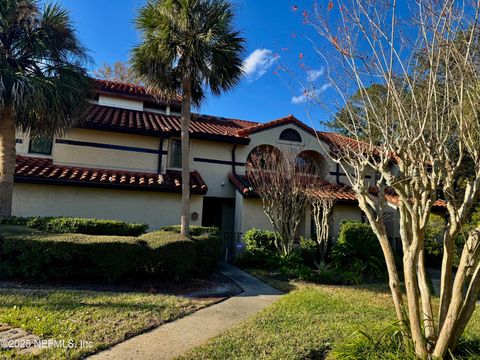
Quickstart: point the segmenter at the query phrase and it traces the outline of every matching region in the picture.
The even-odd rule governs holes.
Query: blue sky
[[[306,39],[304,34],[312,34],[310,28],[303,24],[303,10],[308,9],[311,4],[309,0],[233,0],[237,13],[237,26],[243,33],[247,40],[247,51],[244,55],[247,75],[236,89],[219,97],[209,97],[199,112],[208,114],[264,122],[292,114],[312,126],[320,129],[320,121],[328,119],[329,115],[320,109],[309,106],[305,101],[302,86],[299,82],[314,81],[318,89],[327,89],[328,85],[319,59]],[[145,0],[57,0],[70,11],[72,19],[85,46],[89,49],[96,66],[106,63],[112,63],[118,60],[128,61],[130,50],[141,40],[134,27],[134,18]],[[277,69],[279,63],[298,74],[293,76]],[[300,68],[300,63],[308,64],[309,72]]]

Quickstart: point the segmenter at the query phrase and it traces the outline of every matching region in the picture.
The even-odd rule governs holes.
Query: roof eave
[[[134,185],[123,184],[99,183],[86,182],[71,180],[61,180],[55,179],[41,178],[18,176],[14,176],[14,183],[33,184],[65,186],[69,186],[91,188],[112,189],[141,191],[171,193],[177,193],[181,194],[182,190],[181,187],[175,188],[158,186]],[[197,195],[206,195],[208,191],[207,186],[203,189],[191,189],[191,193]]]

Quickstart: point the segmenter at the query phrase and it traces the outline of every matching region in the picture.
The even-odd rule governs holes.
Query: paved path
[[[434,295],[439,296],[440,296],[441,280],[441,271],[437,269],[427,268],[427,272],[429,273],[432,283],[433,291],[434,291]],[[477,303],[477,305],[480,305],[480,299]]]
[[[170,359],[178,356],[195,347],[204,343],[209,339],[217,335],[266,307],[278,299],[282,293],[244,272],[232,266],[226,264],[221,266],[221,272],[233,280],[245,290],[238,295],[177,320],[159,327],[151,331],[128,340],[89,358],[93,360],[115,359],[122,360],[129,360]]]

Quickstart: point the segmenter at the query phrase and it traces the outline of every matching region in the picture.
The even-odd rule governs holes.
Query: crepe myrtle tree
[[[466,0],[419,0],[399,9],[396,1],[342,0],[325,4],[316,3],[307,21],[316,31],[326,50],[318,53],[327,64],[330,80],[340,101],[336,108],[343,107],[342,116],[335,118],[348,135],[360,142],[329,152],[332,159],[342,165],[355,192],[359,203],[380,243],[386,260],[390,287],[398,319],[404,324],[419,358],[442,358],[455,348],[473,313],[480,289],[480,228],[473,229],[467,236],[456,274],[452,270],[454,254],[454,239],[467,219],[470,210],[477,200],[480,187],[480,85],[479,2]],[[427,221],[437,200],[438,189],[442,193],[448,221],[443,238],[444,253],[441,274],[441,291],[439,312],[435,315],[427,279],[424,258]],[[403,255],[404,292],[400,285],[399,274],[388,238],[385,223],[386,199],[394,193],[398,198],[398,208]],[[459,192],[457,180],[462,167],[468,160],[473,166],[473,176],[462,180],[463,188]],[[368,89],[373,84],[379,84],[385,91],[381,105]],[[376,171],[376,186],[372,188],[365,175]],[[357,94],[354,108],[348,97]],[[314,100],[324,103],[323,98]]]
[[[234,29],[234,11],[228,0],[149,0],[141,10],[136,20],[136,25],[143,38],[143,43],[133,50],[131,62],[139,80],[154,92],[163,96],[176,98],[180,93],[181,97],[181,142],[182,164],[182,194],[181,233],[187,236],[189,229],[190,195],[189,146],[189,130],[191,118],[191,106],[199,106],[204,102],[207,92],[218,95],[235,87],[243,76],[242,63],[242,54],[245,48],[245,41],[240,32]]]
[[[87,99],[90,86],[90,81],[83,66],[89,61],[84,48],[79,41],[66,10],[55,4],[46,5],[41,8],[37,0],[1,0],[0,5],[0,218],[10,217],[12,212],[13,183],[16,157],[16,130],[29,133],[31,138],[44,135],[62,134],[78,123],[88,104]]]
[[[312,217],[315,225],[316,233],[316,242],[318,246],[320,255],[320,260],[325,263],[326,257],[328,253],[330,227],[333,214],[333,209],[335,202],[335,200],[329,196],[324,194],[316,189],[307,192],[309,197],[312,208]]]
[[[247,161],[247,176],[253,188],[262,200],[263,209],[275,232],[275,246],[280,254],[284,256],[289,254],[293,249],[294,241],[300,223],[305,213],[306,206],[309,204],[310,192],[321,179],[313,172],[309,165],[299,159],[297,149],[293,147],[285,147],[280,149],[266,145],[254,148]]]

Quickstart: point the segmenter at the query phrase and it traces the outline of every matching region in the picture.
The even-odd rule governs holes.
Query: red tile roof
[[[254,125],[239,131],[238,135],[242,136],[246,136],[250,134],[264,130],[283,125],[288,124],[294,124],[315,136],[315,131],[310,127],[303,123],[292,115],[288,115],[288,116],[271,121],[266,123],[262,123]]]
[[[16,160],[15,177],[15,182],[70,185],[119,188],[145,190],[171,192],[181,192],[181,171],[168,171],[164,174],[146,173],[81,167],[60,165],[53,164],[51,159],[22,156],[18,155]],[[191,187],[192,193],[199,194],[206,194],[208,190],[207,185],[197,171],[191,171]]]
[[[89,128],[97,128],[114,131],[134,132],[154,135],[180,135],[181,117],[177,115],[169,115],[153,112],[141,111],[91,104],[86,119],[83,126]],[[248,143],[248,137],[243,137],[238,135],[238,131],[255,124],[248,121],[201,115],[193,115],[190,126],[190,130],[191,136],[200,138],[212,136],[221,139]]]
[[[197,114],[192,121],[190,132],[193,136],[197,135],[204,136],[216,136],[221,139],[232,140],[244,139],[244,142],[248,142],[248,136],[256,132],[287,124],[295,124],[307,132],[327,142],[331,146],[341,149],[345,146],[357,147],[359,143],[355,140],[335,133],[323,132],[318,132],[291,115],[265,123],[260,123],[236,119],[231,119]],[[156,134],[161,133],[168,133],[179,134],[180,124],[180,116],[172,115],[164,115],[152,112],[130,110],[97,105],[91,105],[85,126],[96,128],[100,127],[115,131],[115,130]],[[179,96],[174,99],[167,100],[157,96],[143,86],[106,80],[94,79],[94,88],[101,93],[108,93],[114,95],[127,96],[155,102],[166,105],[180,106],[181,100]]]
[[[165,105],[171,105],[179,107],[181,103],[181,97],[177,96],[172,99],[167,99],[150,91],[145,87],[133,84],[123,83],[109,80],[93,79],[93,85],[97,92],[130,97],[137,98],[154,102]]]
[[[357,151],[362,143],[355,140],[339,134],[330,132],[323,132],[317,131],[305,124],[292,115],[288,115],[288,116],[265,123],[254,125],[238,131],[238,136],[247,136],[256,132],[287,124],[292,124],[296,125],[308,133],[315,137],[326,142],[328,144],[335,150],[342,149],[346,147]]]
[[[338,185],[332,184],[327,181],[323,179],[317,179],[315,180],[318,185],[314,192],[316,194],[330,197],[336,200],[356,201],[356,197],[354,192],[350,187],[343,185]],[[242,175],[230,173],[229,175],[229,179],[235,187],[243,196],[250,197],[254,197],[258,196],[254,189],[250,183],[246,175]]]
[[[334,184],[322,179],[317,179],[318,186],[313,190],[311,190],[312,195],[316,195],[320,197],[326,197],[334,200],[349,201],[355,202],[357,200],[355,193],[351,187],[346,185]],[[248,180],[247,176],[230,173],[229,176],[229,180],[242,195],[246,197],[257,197],[258,195]],[[387,191],[385,197],[388,202],[394,205],[398,205],[398,196],[392,191]],[[444,200],[438,200],[434,203],[434,207],[438,209],[444,208],[446,204]],[[374,186],[369,191],[375,196],[378,192]]]

